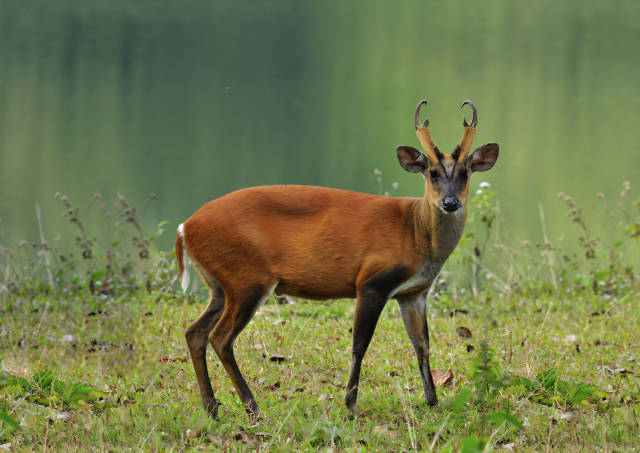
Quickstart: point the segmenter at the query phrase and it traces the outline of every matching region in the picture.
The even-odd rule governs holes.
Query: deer
[[[470,152],[477,125],[477,109],[471,100],[465,100],[461,107],[470,106],[473,116],[470,124],[463,118],[463,138],[450,155],[441,153],[431,137],[428,118],[420,124],[420,110],[427,100],[420,100],[414,115],[414,127],[424,153],[411,146],[397,146],[396,153],[400,165],[408,172],[421,174],[425,180],[424,196],[415,198],[383,196],[325,187],[294,185],[259,186],[238,190],[206,203],[178,227],[175,249],[182,288],[186,292],[189,286],[189,263],[193,264],[210,291],[208,306],[186,331],[185,336],[204,408],[211,417],[217,418],[220,403],[215,398],[206,363],[206,347],[210,343],[229,376],[246,411],[252,420],[260,417],[259,407],[236,362],[232,345],[258,308],[272,293],[313,300],[351,298],[356,300],[352,332],[352,354],[345,398],[346,409],[355,414],[362,362],[382,311],[389,299],[396,299],[409,338],[415,351],[427,406],[438,406],[438,401],[429,363],[430,351],[426,304],[428,295],[444,264],[457,245],[465,227],[471,173],[491,170],[497,159],[500,145],[491,142]]]

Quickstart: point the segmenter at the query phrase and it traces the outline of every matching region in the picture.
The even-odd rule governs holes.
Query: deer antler
[[[473,113],[472,119],[470,124],[467,123],[466,118],[463,119],[464,132],[462,140],[453,153],[454,158],[459,161],[465,163],[470,150],[471,145],[475,136],[477,123],[477,109],[471,100],[467,99],[462,103],[461,108],[468,104],[471,106]]]
[[[475,128],[477,125],[477,110],[471,99],[466,99],[461,106],[462,109],[467,104],[471,106],[473,113],[472,121],[470,125],[466,123],[466,118],[463,118],[463,126],[466,127],[470,127]]]
[[[436,163],[442,158],[442,154],[439,151],[432,138],[428,128],[429,120],[427,119],[421,124],[419,119],[419,115],[422,105],[427,105],[427,100],[423,99],[418,103],[414,117],[414,123],[416,130],[416,134],[422,146],[426,153],[427,158],[434,163]]]

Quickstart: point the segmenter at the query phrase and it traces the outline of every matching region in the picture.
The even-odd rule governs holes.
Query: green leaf
[[[52,393],[57,393],[55,394],[61,395],[65,393],[66,388],[65,384],[61,381],[57,379],[55,379],[52,384]]]
[[[19,429],[20,427],[19,423],[10,415],[6,412],[4,410],[0,409],[0,420],[2,421],[11,427],[15,429]]]
[[[538,374],[536,377],[537,382],[546,390],[553,393],[555,385],[557,372],[555,370],[551,369]]]
[[[580,384],[573,386],[569,392],[566,397],[567,402],[571,404],[577,404],[584,400],[588,399],[592,394],[598,391],[598,389],[585,383],[580,383]]]
[[[93,272],[91,275],[91,280],[95,281],[99,281],[103,280],[106,275],[107,275],[107,271],[105,270],[101,270],[99,271]]]
[[[454,413],[460,413],[469,400],[471,393],[471,389],[467,388],[462,388],[457,394],[454,398],[452,404]]]
[[[49,391],[54,377],[53,371],[49,370],[43,370],[33,375],[33,381],[44,391]]]
[[[482,453],[486,445],[486,441],[482,438],[474,437],[476,436],[472,436],[466,438],[462,440],[460,452],[463,453]]]
[[[594,280],[598,281],[602,281],[606,280],[609,276],[610,275],[610,271],[608,270],[601,270],[594,275]]]
[[[521,421],[514,415],[506,411],[499,411],[485,417],[485,420],[489,423],[495,427],[498,427],[504,423],[510,424],[516,428],[520,429],[523,425]]]

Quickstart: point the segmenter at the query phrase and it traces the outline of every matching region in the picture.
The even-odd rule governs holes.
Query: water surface
[[[595,193],[616,197],[624,180],[638,183],[640,155],[640,3],[629,1],[457,1],[400,3],[383,1],[319,2],[281,1],[74,1],[0,1],[0,214],[3,243],[37,238],[34,203],[41,205],[46,235],[73,239],[53,194],[62,191],[86,212],[96,191],[113,200],[120,191],[137,204],[148,226],[165,219],[176,226],[204,202],[242,187],[263,184],[315,184],[377,193],[375,167],[382,171],[384,188],[398,181],[397,195],[421,196],[423,179],[401,170],[394,149],[399,144],[417,145],[411,120],[418,99],[428,97],[432,131],[440,149],[451,151],[462,135],[460,101],[471,97],[480,110],[476,145],[497,140],[502,148],[495,170],[474,177],[474,189],[485,179],[499,192],[507,232],[515,240],[540,237],[538,203],[544,205],[549,236],[575,235],[575,229],[564,216],[565,207],[555,198],[558,192],[570,193],[589,210],[595,205]],[[171,231],[161,241],[167,249],[174,238]],[[158,194],[153,204],[145,203],[150,192]]]

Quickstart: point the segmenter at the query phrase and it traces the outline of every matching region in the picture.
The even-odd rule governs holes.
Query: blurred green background
[[[422,196],[423,178],[403,171],[396,161],[395,145],[417,145],[411,119],[418,99],[430,99],[426,112],[439,149],[450,152],[462,135],[460,102],[470,97],[480,109],[476,146],[495,140],[501,144],[500,160],[491,172],[474,176],[473,191],[481,181],[490,181],[499,194],[506,232],[515,240],[540,237],[538,202],[544,206],[549,235],[554,238],[567,234],[566,208],[555,196],[562,190],[589,210],[598,191],[615,200],[623,181],[637,182],[640,171],[640,1],[565,1],[333,1],[329,2],[277,1],[58,1],[2,0],[0,6],[0,229],[5,245],[38,237],[34,203],[41,204],[46,237],[74,237],[53,194],[60,190],[85,212],[95,208],[94,191],[113,201],[119,191],[137,205],[147,225],[167,219],[171,227],[160,243],[168,249],[174,239],[173,228],[208,200],[245,186],[268,184],[314,184],[378,193],[375,168],[381,169],[384,189],[399,181],[395,195]],[[153,203],[146,202],[151,191],[158,195]]]

